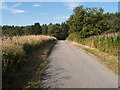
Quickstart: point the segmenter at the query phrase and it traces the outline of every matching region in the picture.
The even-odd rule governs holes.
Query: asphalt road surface
[[[85,52],[81,49],[79,49],[69,43],[70,42],[64,41],[58,41],[58,42],[54,47],[48,59],[49,62],[47,67],[46,70],[46,74],[43,79],[42,89],[43,88],[118,88],[118,79],[117,75],[116,75],[106,68],[96,60],[90,55]]]

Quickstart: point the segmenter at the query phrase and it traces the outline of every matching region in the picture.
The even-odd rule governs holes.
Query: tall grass
[[[109,34],[111,35],[108,34],[108,35],[95,36],[87,38],[82,39],[80,38],[79,37],[77,34],[74,34],[70,36],[69,35],[68,40],[70,40],[80,43],[80,44],[88,46],[92,48],[96,48],[100,50],[101,51],[108,53],[115,56],[118,56],[118,51],[120,40],[120,36],[115,34],[116,35],[112,34],[114,35]]]
[[[28,36],[15,36],[11,38],[9,37],[3,37],[2,40],[2,64],[3,74],[3,78],[7,76],[5,75],[9,75],[6,73],[12,74],[12,72],[16,71],[22,64],[23,63],[27,62],[26,59],[30,54],[38,48],[42,46],[44,46],[44,44],[50,41],[56,40],[56,38],[51,36],[37,35],[39,36],[35,35],[32,35]]]

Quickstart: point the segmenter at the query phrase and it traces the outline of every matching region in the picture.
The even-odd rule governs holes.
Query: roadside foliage
[[[91,36],[92,37],[82,39],[80,38],[79,37],[77,34],[73,34],[71,35],[66,39],[71,40],[77,42],[83,45],[89,46],[91,48],[95,48],[99,49],[99,50],[107,53],[115,56],[118,56],[118,52],[120,40],[120,36],[119,35],[115,35],[115,34],[111,36],[112,35],[107,34],[107,35]]]
[[[10,76],[10,74],[13,74],[9,72],[14,72],[19,69],[19,68],[23,63],[27,62],[26,59],[29,55],[30,57],[30,54],[34,52],[34,51],[42,46],[44,46],[44,44],[50,41],[52,41],[56,40],[56,38],[51,36],[39,35],[30,35],[28,36],[21,36],[7,37],[3,37],[2,40],[2,70],[3,78],[7,76]]]

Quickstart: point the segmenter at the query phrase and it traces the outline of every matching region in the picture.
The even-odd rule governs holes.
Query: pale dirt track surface
[[[69,43],[70,42],[64,41],[58,41],[58,42],[54,47],[51,53],[51,54],[48,59],[49,62],[47,67],[46,70],[46,74],[43,81],[42,88],[118,88],[118,77],[110,71],[107,69],[101,64],[91,56],[87,54],[82,50],[77,48]]]

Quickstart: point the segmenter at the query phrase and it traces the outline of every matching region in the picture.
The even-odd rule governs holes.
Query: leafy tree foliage
[[[26,35],[38,35],[42,34],[45,35],[49,35],[54,36],[59,39],[66,39],[66,38],[68,35],[69,26],[65,23],[59,24],[54,24],[50,23],[49,25],[43,24],[41,27],[39,23],[35,23],[34,25],[24,26],[8,26],[6,25],[2,27],[2,31],[4,36],[14,36],[19,35],[17,36]]]
[[[62,23],[60,27],[62,29],[61,32],[61,39],[63,39],[63,40],[67,38],[65,37],[68,37],[69,25],[65,23]]]
[[[38,34],[42,34],[42,29],[39,23],[35,23],[34,26],[35,34],[37,35]]]
[[[42,27],[42,33],[43,35],[47,35],[48,31],[48,26],[45,24],[43,24]]]
[[[58,24],[50,24],[48,28],[48,35],[51,35],[57,37],[59,39],[66,39],[66,38],[68,35],[69,26],[65,23],[60,24],[62,25]]]
[[[101,8],[85,8],[82,6],[76,6],[78,7],[74,8],[73,13],[67,21],[67,25],[68,24],[70,29],[69,30],[69,35],[73,34],[71,33],[75,33],[79,34],[79,37],[84,38],[90,37],[91,36],[100,34],[104,33],[113,32],[118,32],[120,27],[119,27],[120,25],[118,25],[120,22],[120,18],[119,20],[120,14],[120,13],[102,13],[105,11]]]

